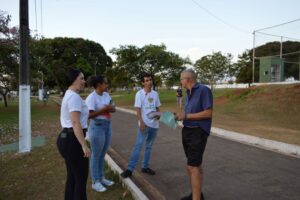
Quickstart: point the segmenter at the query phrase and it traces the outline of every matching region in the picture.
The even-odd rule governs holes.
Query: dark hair
[[[73,83],[77,78],[81,72],[82,71],[73,68],[69,69],[69,70],[67,74],[67,81],[68,87],[72,85]]]
[[[144,74],[143,72],[140,78],[140,79],[142,83],[146,80],[143,79],[146,77],[152,77],[151,74],[145,72]]]
[[[104,83],[106,78],[104,76],[98,75],[97,76],[93,75],[95,76],[90,76],[87,80],[87,82],[88,86],[93,87],[96,89],[98,84],[102,84]]]

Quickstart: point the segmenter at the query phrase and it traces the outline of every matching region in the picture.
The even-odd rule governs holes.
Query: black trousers
[[[65,188],[65,200],[87,200],[86,189],[86,185],[88,176],[89,160],[83,156],[84,154],[82,148],[75,135],[72,129],[63,129],[59,135],[57,139],[57,146],[60,153],[65,161],[67,172],[67,178]]]

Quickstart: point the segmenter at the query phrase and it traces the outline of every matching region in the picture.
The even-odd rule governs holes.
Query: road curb
[[[130,191],[135,200],[149,200],[145,195],[135,184],[132,180],[128,178],[126,179],[120,178],[122,181]],[[107,153],[105,156],[105,159],[110,168],[111,169],[117,173],[117,174],[121,174],[123,171],[116,163]]]
[[[300,146],[281,142],[276,141],[262,138],[245,134],[240,133],[232,131],[225,130],[220,128],[212,127],[212,135],[234,141],[242,143],[260,148],[268,150],[295,157],[300,158]],[[123,108],[121,108],[117,107],[117,110],[128,113],[132,114],[136,114],[135,111]]]
[[[239,142],[254,146],[268,150],[273,151],[287,155],[292,156],[299,158],[300,158],[300,146],[295,145],[276,141],[262,138],[254,136],[238,133],[239,132],[230,131],[214,127],[212,127],[212,131],[211,131],[213,135],[227,139]]]

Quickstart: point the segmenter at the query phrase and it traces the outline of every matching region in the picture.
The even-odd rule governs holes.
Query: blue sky
[[[193,61],[213,52],[220,51],[233,54],[236,60],[238,54],[253,47],[253,30],[259,29],[279,24],[300,18],[299,10],[300,6],[300,0],[202,0],[105,0],[29,0],[29,9],[30,29],[34,30],[37,28],[38,33],[48,38],[59,37],[80,37],[100,43],[108,53],[110,49],[124,45],[134,45],[141,47],[147,44],[159,44],[163,43],[167,46],[167,50],[177,53],[183,57],[189,57]],[[272,29],[265,30],[266,33],[293,38],[300,40],[300,21]],[[0,0],[0,9],[5,11],[12,16],[11,25],[19,25],[19,0]],[[280,38],[261,35],[256,35],[257,46],[269,41],[280,40]],[[43,17],[41,18],[41,1],[43,6],[42,13]],[[35,13],[35,1],[37,8]],[[41,26],[42,19],[43,29]]]

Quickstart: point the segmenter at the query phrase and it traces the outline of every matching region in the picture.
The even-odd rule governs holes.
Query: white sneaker
[[[106,186],[112,186],[114,183],[114,181],[108,180],[104,178],[101,180],[101,183]]]
[[[86,134],[85,139],[86,141],[90,142],[90,139],[88,134]]]
[[[96,183],[92,184],[92,188],[96,191],[98,192],[102,192],[106,191],[106,189],[101,183],[97,181]]]

